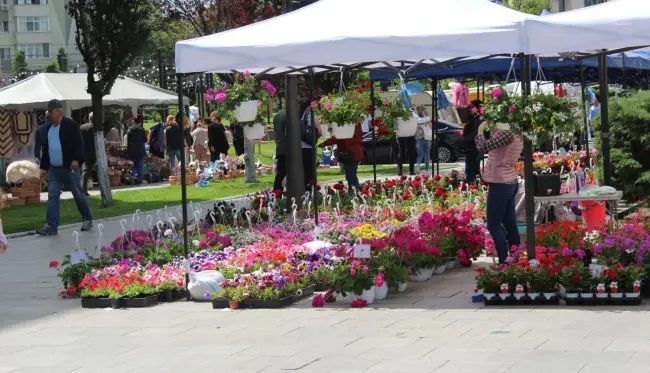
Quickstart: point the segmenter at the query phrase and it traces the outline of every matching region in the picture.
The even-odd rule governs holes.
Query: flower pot
[[[625,294],[625,298],[637,299],[640,298],[641,293],[623,293]]]
[[[355,130],[355,124],[345,124],[341,125],[337,124],[333,124],[332,127],[333,133],[332,131],[333,136],[337,139],[349,139],[353,138]]]
[[[524,293],[515,293],[513,294],[516,300],[519,300],[523,298],[526,294]]]
[[[540,293],[528,293],[528,297],[532,300],[535,300],[540,297]]]
[[[388,286],[386,282],[385,281],[382,285],[382,286],[377,287],[376,285],[375,290],[375,292],[374,299],[379,300],[385,299],[387,295],[388,291]]]
[[[496,297],[496,294],[494,293],[483,293],[484,298],[489,301]]]
[[[231,301],[229,301],[228,304],[230,309],[236,310],[239,309],[239,302]]]
[[[113,309],[120,309],[122,305],[122,299],[118,298],[115,299],[111,298],[110,301],[110,308]]]
[[[509,293],[500,293],[498,294],[501,299],[501,300],[505,300],[510,297],[511,294]]]
[[[578,293],[580,294],[580,298],[585,299],[593,299],[594,295],[593,293]]]
[[[398,292],[404,292],[406,290],[407,286],[408,283],[406,282],[402,283],[401,282],[398,286]]]
[[[417,118],[412,118],[405,120],[399,119],[397,125],[397,137],[410,137],[415,135],[417,128]]]
[[[551,300],[557,296],[557,293],[555,292],[549,292],[551,293],[544,292],[546,293],[542,293],[545,299],[546,298],[547,300]]]
[[[435,268],[429,268],[427,269],[418,269],[415,274],[409,276],[409,280],[415,282],[423,282],[427,280],[432,276],[434,269]]]
[[[328,124],[321,124],[320,127],[321,125],[322,136],[325,138],[329,138],[329,131],[330,125]]]
[[[234,111],[235,117],[238,122],[250,122],[254,121],[257,115],[258,106],[259,102],[258,100],[249,100],[251,101],[246,101],[239,104]]]
[[[447,265],[441,265],[443,266],[436,267],[433,272],[433,273],[437,275],[442,274],[444,273],[447,267],[445,266]]]
[[[624,294],[622,293],[610,293],[610,297],[615,299],[619,299],[623,298]]]
[[[453,261],[448,261],[446,264],[446,269],[450,269],[454,268],[456,262],[454,261],[456,260],[451,260]]]
[[[596,293],[596,298],[601,299],[607,299],[609,296],[609,294],[607,293]]]
[[[579,293],[566,293],[566,298],[569,299],[577,299],[579,297]]]
[[[244,133],[244,137],[247,139],[252,140],[257,140],[261,139],[265,137],[265,129],[263,125],[261,124],[255,124],[251,126],[243,126]]]
[[[359,298],[363,299],[364,300],[369,304],[373,303],[375,299],[375,286],[372,286],[370,289],[366,290],[365,289],[361,295],[355,294],[353,300]]]

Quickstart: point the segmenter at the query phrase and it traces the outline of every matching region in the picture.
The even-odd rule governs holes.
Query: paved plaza
[[[76,245],[72,228],[64,228],[58,237],[47,238],[28,236],[11,239],[9,252],[0,257],[0,372],[109,372],[113,373],[140,372],[302,372],[306,373],[339,372],[480,372],[627,373],[650,372],[650,317],[648,306],[582,308],[556,307],[487,307],[469,302],[474,286],[473,269],[454,269],[425,283],[409,283],[406,293],[394,294],[366,309],[352,309],[342,304],[329,304],[320,309],[312,308],[309,298],[285,310],[213,310],[209,303],[179,302],[146,309],[109,310],[81,310],[79,300],[59,299],[57,293],[61,286],[54,270],[48,268],[49,262],[73,251]],[[102,243],[106,243],[120,233],[119,218],[104,222]],[[80,233],[80,247],[91,248],[100,242],[96,231],[90,234]]]

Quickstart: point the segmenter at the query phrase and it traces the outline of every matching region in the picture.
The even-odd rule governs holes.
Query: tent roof
[[[445,66],[427,67],[422,65],[413,69],[413,72],[404,75],[405,78],[415,79],[433,77],[441,78],[454,77],[486,77],[496,75],[506,75],[510,69],[513,58],[495,57],[490,59],[484,59],[472,58],[451,62]],[[650,70],[650,53],[641,51],[614,54],[608,56],[608,65],[609,69],[640,70]],[[548,76],[549,70],[571,70],[576,76],[578,67],[597,68],[598,64],[597,57],[591,57],[579,60],[561,60],[557,57],[541,57],[539,64],[544,74]],[[372,80],[398,79],[398,75],[393,69],[386,67],[380,67],[369,72]],[[515,56],[513,68],[518,77],[520,67],[519,58]],[[534,58],[531,62],[531,69],[535,72],[538,68],[537,62]]]
[[[87,73],[41,73],[6,87],[0,89],[0,107],[19,109],[45,108],[48,102],[53,99],[59,99],[72,110],[78,109],[92,105],[91,96],[86,92],[87,82]],[[178,98],[175,93],[129,78],[124,78],[116,81],[109,95],[103,98],[103,105],[137,106],[148,104],[178,104]],[[184,98],[185,104],[189,103],[189,99]]]
[[[536,18],[524,21],[524,29],[526,33],[526,54],[541,54],[600,49],[617,49],[636,46],[640,47],[650,45],[650,2],[646,0],[618,0],[574,10]]]
[[[446,58],[504,53],[518,53],[524,50],[520,29],[522,20],[536,18],[484,0],[322,0],[311,5],[281,16],[236,29],[198,38],[176,42],[176,68],[178,73],[209,72],[224,72],[234,70],[295,66],[310,66],[364,62],[415,60],[433,57]]]

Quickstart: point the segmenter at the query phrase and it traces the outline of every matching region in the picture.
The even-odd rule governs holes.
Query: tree
[[[97,169],[103,206],[111,206],[112,200],[103,132],[103,97],[109,94],[115,82],[132,64],[150,35],[153,4],[150,0],[133,0],[116,2],[112,0],[70,0],[67,6],[68,13],[76,23],[76,45],[87,67],[87,92],[91,95],[93,114],[93,127],[95,131],[95,145],[97,154]]]
[[[23,50],[19,50],[16,55],[14,59],[13,65],[13,69],[12,73],[16,76],[18,80],[23,80],[26,76],[28,66],[26,62],[25,52]]]
[[[61,71],[66,72],[68,71],[68,62],[65,50],[62,46],[61,48],[58,49],[56,59],[59,67]]]
[[[54,60],[44,67],[44,72],[49,73],[61,73],[61,70],[58,62],[56,59]]]
[[[512,9],[525,13],[536,15],[540,15],[545,9],[548,10],[549,8],[549,0],[510,0],[506,2],[506,5]]]

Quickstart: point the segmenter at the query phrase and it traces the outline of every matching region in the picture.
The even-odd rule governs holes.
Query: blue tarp
[[[413,71],[403,75],[405,79],[462,77],[478,79],[482,77],[491,77],[498,76],[505,78],[512,63],[512,57],[495,57],[486,60],[468,59],[448,63],[446,67],[436,67],[428,68],[424,65],[416,66]],[[548,78],[559,76],[564,77],[577,76],[579,67],[598,69],[598,63],[597,56],[580,60],[569,60],[561,61],[557,58],[540,58],[540,63],[543,74]],[[627,70],[631,71],[650,70],[650,52],[640,51],[615,54],[608,56],[608,65],[609,69]],[[398,79],[395,70],[386,67],[370,70],[370,79],[379,80]],[[538,65],[536,58],[531,60],[532,77],[536,76]],[[514,65],[514,70],[517,77],[519,76],[519,58],[515,58]]]

